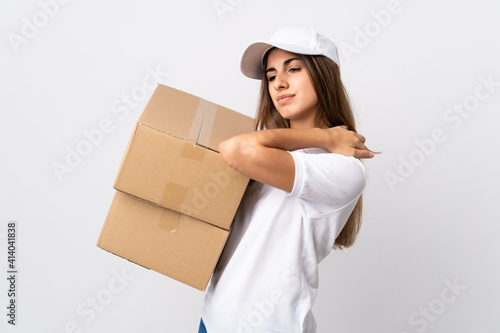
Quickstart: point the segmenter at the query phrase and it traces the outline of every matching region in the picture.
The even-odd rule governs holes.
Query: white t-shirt
[[[290,152],[295,162],[295,177],[293,189],[291,193],[254,181],[249,185],[236,215],[232,231],[213,276],[206,295],[202,315],[208,333],[275,333],[316,333],[316,324],[311,310],[316,297],[318,285],[318,263],[330,253],[336,238],[345,224],[366,184],[365,169],[358,159],[330,153],[317,147]]]

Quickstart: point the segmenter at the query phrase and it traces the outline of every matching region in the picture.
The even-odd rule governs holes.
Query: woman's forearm
[[[365,139],[362,135],[356,133],[348,130],[343,126],[332,127],[334,128],[322,129],[318,128],[306,129],[276,129],[253,132],[237,136],[231,139],[238,143],[243,147],[251,148],[256,145],[269,148],[273,148],[290,151],[307,148],[323,148],[330,152],[361,158],[366,158],[373,157],[372,152],[364,145]]]
[[[256,143],[269,148],[274,148],[289,151],[306,148],[310,148],[314,147],[327,149],[329,140],[334,140],[334,134],[318,128],[313,128],[311,129],[281,129],[267,130],[249,133],[248,134],[248,139],[254,136]]]

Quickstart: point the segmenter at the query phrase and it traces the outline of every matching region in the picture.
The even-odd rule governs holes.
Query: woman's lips
[[[289,102],[294,96],[295,95],[287,94],[286,95],[282,95],[277,97],[277,100],[279,105]]]

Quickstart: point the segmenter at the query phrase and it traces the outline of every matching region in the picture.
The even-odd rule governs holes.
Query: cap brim
[[[303,48],[295,45],[280,43],[274,43],[262,41],[258,41],[248,45],[241,56],[240,66],[241,72],[246,76],[255,79],[262,79],[263,75],[263,59],[265,55],[271,48],[275,47],[294,53],[312,55],[321,54],[308,48]]]

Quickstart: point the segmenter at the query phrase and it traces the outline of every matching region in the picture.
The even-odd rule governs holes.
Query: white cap
[[[263,59],[267,51],[274,47],[288,51],[293,53],[309,55],[322,55],[332,60],[339,66],[338,50],[336,45],[326,37],[318,33],[311,27],[304,28],[302,27],[282,27],[267,41],[257,41],[248,45],[242,55],[240,64],[242,73],[248,77],[256,79],[262,79],[263,71]]]

